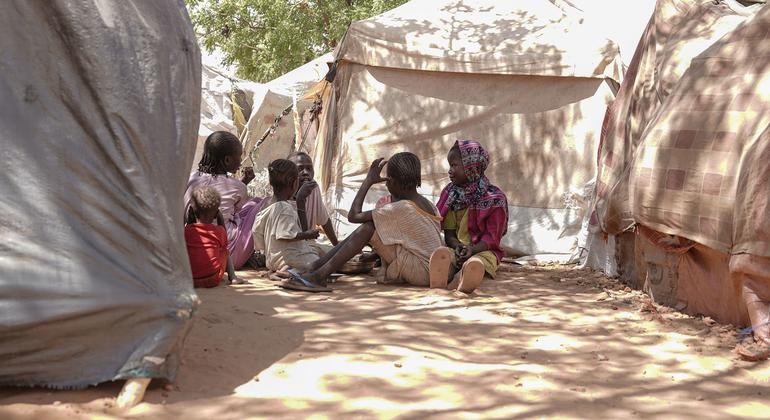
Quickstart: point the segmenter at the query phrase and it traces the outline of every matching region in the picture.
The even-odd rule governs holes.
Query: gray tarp
[[[39,385],[55,387],[77,387],[125,377],[173,377],[178,364],[177,356],[198,299],[192,288],[182,229],[182,200],[199,120],[200,82],[200,54],[183,1],[106,0],[6,1],[0,4],[0,156],[0,328],[0,385]]]

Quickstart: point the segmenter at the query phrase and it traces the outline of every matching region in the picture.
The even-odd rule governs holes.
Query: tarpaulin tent
[[[325,90],[324,117],[314,152],[318,175],[339,230],[349,230],[344,220],[347,209],[372,160],[408,149],[420,156],[423,166],[423,184],[420,191],[435,200],[447,181],[446,152],[456,139],[479,139],[490,152],[492,160],[488,173],[491,180],[503,189],[509,198],[510,226],[502,245],[512,254],[572,254],[577,248],[577,239],[590,197],[591,183],[595,176],[599,132],[608,102],[613,98],[612,87],[621,81],[622,66],[617,45],[601,35],[601,31],[583,24],[583,15],[566,2],[542,0],[510,2],[491,1],[436,0],[412,1],[383,15],[352,23],[336,51],[337,71],[333,86]],[[371,202],[378,198],[376,191],[368,197]]]
[[[115,379],[142,377],[173,377],[177,368],[179,351],[196,304],[183,234],[182,199],[199,121],[201,57],[183,1],[148,2],[135,0],[113,1],[91,0],[34,2],[19,0],[0,4],[0,134],[4,167],[0,174],[0,331],[0,385],[79,387]]]
[[[306,111],[313,106],[314,97],[304,98],[305,93],[328,73],[329,63],[333,61],[332,53],[327,53],[263,85],[254,95],[253,109],[246,125],[246,129],[241,137],[244,147],[249,156],[244,156],[244,165],[254,165],[256,172],[263,171],[272,160],[285,157],[297,148],[302,147],[303,151],[312,151],[318,126],[318,120],[311,121]],[[301,121],[301,130],[296,130],[294,114],[286,114],[275,129],[264,141],[257,152],[252,153],[257,143],[274,123],[274,119],[297,100],[297,113]],[[255,182],[267,183],[266,175],[258,178]]]
[[[615,235],[631,227],[633,220],[628,200],[628,178],[631,159],[641,140],[642,134],[652,119],[657,115],[661,103],[670,93],[689,66],[691,60],[758,10],[759,5],[746,7],[733,0],[713,1],[660,0],[639,44],[617,97],[608,110],[599,158],[599,176],[597,183],[596,221],[604,232]]]
[[[197,163],[202,155],[204,141],[213,131],[226,131],[239,135],[245,131],[247,121],[252,111],[255,98],[259,100],[264,89],[261,84],[240,79],[236,77],[233,69],[221,65],[218,50],[203,56],[201,94],[200,123],[198,133],[198,138],[193,166],[197,169]]]
[[[751,322],[761,338],[770,344],[770,184],[770,45],[770,8],[764,7],[695,58],[645,130],[632,162],[629,195],[633,218],[646,241],[678,255],[671,267],[679,277],[671,291],[675,303],[690,313],[704,313],[725,321],[741,324]],[[666,248],[671,237],[679,241],[672,251]],[[660,271],[658,267],[651,266],[645,272]]]
[[[619,275],[626,281],[635,282],[637,277],[635,261],[634,234],[627,232],[634,224],[628,197],[630,163],[646,127],[658,112],[660,106],[689,66],[692,59],[757,11],[758,5],[746,7],[734,0],[712,1],[660,0],[656,4],[627,70],[617,97],[608,109],[602,130],[602,138],[599,153],[596,195],[592,217],[586,264],[612,275]]]

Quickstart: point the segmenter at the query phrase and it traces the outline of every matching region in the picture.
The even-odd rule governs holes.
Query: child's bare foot
[[[446,289],[451,274],[451,269],[453,257],[453,252],[450,248],[442,247],[433,252],[430,258],[429,266],[430,288],[439,288]]]
[[[276,271],[274,272],[270,272],[268,275],[269,280],[276,281],[282,281],[291,277],[289,273],[285,271]]]
[[[462,275],[458,289],[460,291],[464,293],[469,294],[479,287],[483,279],[485,272],[485,268],[483,262],[478,258],[470,258],[463,266],[462,271]]]
[[[231,279],[230,278],[229,284],[246,284],[247,282],[239,277],[236,276]]]

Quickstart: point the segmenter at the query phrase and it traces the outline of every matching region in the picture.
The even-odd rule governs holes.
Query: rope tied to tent
[[[249,153],[249,158],[252,164],[252,167],[256,166],[255,160],[258,155],[259,148],[265,140],[276,132],[283,118],[293,111],[294,105],[294,101],[276,116],[272,124],[263,134]],[[303,132],[300,144],[295,150],[299,150],[304,147],[310,127],[323,109],[322,98],[328,88],[328,83],[323,89],[320,95],[316,94],[315,100],[309,110],[311,114],[310,122]],[[336,61],[331,67],[324,79],[331,83],[336,75]],[[296,145],[296,134],[293,140],[293,144]]]
[[[258,153],[259,148],[264,141],[270,136],[274,134],[277,130],[279,126],[282,119],[291,112],[293,108],[293,104],[291,104],[275,117],[274,121],[270,127],[264,132],[261,138],[257,141],[252,149],[249,154],[249,157],[253,166],[255,166],[255,157]]]

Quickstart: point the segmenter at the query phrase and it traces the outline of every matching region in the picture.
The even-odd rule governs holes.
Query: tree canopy
[[[403,4],[408,0],[185,0],[203,48],[210,51],[217,47],[224,55],[225,64],[237,66],[239,77],[261,82],[266,82],[299,66],[333,49],[341,38],[350,22],[371,17]]]

